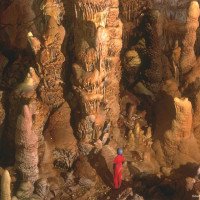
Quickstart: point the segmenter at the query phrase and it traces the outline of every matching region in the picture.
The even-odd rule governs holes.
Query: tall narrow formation
[[[43,42],[40,41],[30,33],[28,35],[28,40],[33,50],[36,55],[36,61],[38,66],[38,70],[42,79],[39,88],[39,93],[41,98],[43,102],[50,106],[51,108],[55,108],[59,106],[64,102],[63,95],[63,89],[61,85],[62,81],[61,75],[62,69],[62,65],[65,60],[65,58],[61,51],[61,46],[63,42],[65,35],[65,30],[61,23],[64,14],[64,10],[63,3],[59,0],[46,0],[42,2],[41,7],[45,22],[44,23],[46,26],[44,31],[42,35]]]
[[[189,138],[191,134],[192,122],[192,107],[191,103],[187,98],[183,99],[180,99],[176,97],[175,99],[174,97],[174,101],[176,112],[176,118],[172,123],[172,131],[174,134],[174,135],[176,138],[185,139]]]
[[[161,57],[162,53],[161,49],[162,27],[161,13],[157,10],[149,10],[146,14],[143,20],[144,24],[144,34],[146,42],[147,54],[147,62],[149,66],[148,67],[145,71],[146,83],[147,87],[153,92],[158,92],[158,91],[162,85],[162,81],[163,75]]]
[[[107,77],[106,88],[105,101],[106,105],[107,115],[112,124],[113,127],[117,127],[117,122],[119,115],[120,111],[119,102],[119,83],[121,79],[121,66],[120,55],[122,47],[122,23],[119,17],[119,7],[116,7],[118,0],[114,0],[116,1],[112,1],[110,10],[108,16],[107,23],[107,27],[109,31],[110,40],[108,46],[108,60]],[[113,34],[116,33],[118,34]]]
[[[88,1],[75,0],[75,26],[74,31],[76,60],[72,67],[73,69],[73,74],[71,78],[72,84],[77,96],[80,97],[79,103],[81,107],[81,119],[77,123],[78,135],[80,139],[91,140],[97,140],[102,135],[104,127],[111,121],[115,126],[119,115],[119,83],[121,76],[120,57],[120,53],[122,46],[122,42],[121,38],[122,34],[122,27],[120,19],[118,18],[119,12],[119,4],[118,0],[111,1],[94,1],[86,0]]]
[[[32,131],[32,115],[27,105],[23,106],[22,114],[18,116],[17,125],[15,138],[16,152],[15,157],[16,161],[15,162],[15,166],[21,177],[23,181],[29,181],[33,183],[38,179],[38,138],[36,134]]]
[[[6,170],[4,170],[4,171],[1,178],[1,200],[11,200],[11,188],[10,190],[11,178],[9,172]]]
[[[199,25],[198,19],[199,17],[199,5],[197,1],[192,1],[190,4],[188,11],[186,23],[186,31],[184,39],[182,43],[183,43],[180,60],[180,66],[183,74],[185,74],[191,70],[195,63],[196,59],[196,58],[194,50],[194,46],[196,39],[196,31]]]

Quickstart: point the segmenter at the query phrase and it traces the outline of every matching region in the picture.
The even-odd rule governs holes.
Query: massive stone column
[[[75,25],[74,30],[75,52],[76,59],[72,67],[73,69],[73,73],[71,79],[76,94],[79,98],[79,102],[81,109],[81,116],[77,123],[77,132],[79,138],[89,141],[94,141],[100,138],[108,124],[111,122],[113,126],[117,126],[116,123],[118,119],[120,109],[119,106],[119,82],[121,77],[120,54],[122,46],[122,25],[120,19],[118,18],[119,12],[119,4],[118,0],[97,1],[87,0],[88,1],[75,0]]]
[[[63,87],[61,86],[62,80],[61,75],[62,69],[62,65],[65,60],[65,58],[61,51],[61,46],[63,42],[65,35],[65,30],[61,23],[64,14],[64,10],[63,3],[59,0],[55,1],[51,0],[43,1],[40,7],[41,8],[44,20],[44,29],[41,40],[33,36],[31,32],[28,33],[28,39],[33,50],[36,56],[36,62],[38,67],[38,71],[42,79],[39,86],[39,91],[40,97],[44,103],[50,106],[50,108],[56,108],[60,106],[64,102],[63,93]]]

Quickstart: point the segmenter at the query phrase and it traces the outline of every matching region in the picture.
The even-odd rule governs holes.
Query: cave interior
[[[1,185],[0,190],[1,200],[153,200],[185,200],[200,199],[200,61],[200,36],[199,19],[200,15],[199,0],[37,0],[0,0],[0,179]],[[122,148],[125,159],[122,172],[122,185],[117,191],[113,187],[113,160],[117,154],[117,148]]]

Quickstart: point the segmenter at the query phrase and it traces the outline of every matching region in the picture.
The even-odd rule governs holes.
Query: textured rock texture
[[[77,122],[77,132],[79,138],[88,141],[95,141],[102,137],[104,126],[110,122],[115,126],[119,116],[119,83],[121,71],[120,66],[120,53],[122,46],[122,42],[121,38],[122,34],[122,25],[120,19],[118,18],[119,12],[119,8],[115,5],[118,1],[108,2],[89,1],[85,3],[78,1],[75,4],[75,12],[76,16],[74,33],[75,43],[75,51],[76,59],[72,67],[73,69],[73,74],[71,78],[74,90],[76,94],[79,98],[79,102],[81,110],[81,118]]]
[[[62,71],[62,65],[65,60],[65,58],[61,51],[61,46],[63,42],[65,35],[65,28],[61,24],[62,18],[63,20],[64,10],[63,3],[60,1],[44,1],[40,6],[44,19],[45,26],[44,30],[42,34],[41,43],[38,38],[34,36],[30,31],[28,34],[28,39],[31,47],[36,56],[36,62],[38,67],[38,71],[42,79],[40,84],[39,89],[40,96],[43,102],[48,105],[52,108],[56,108],[60,106],[64,102],[63,95],[63,89],[61,85],[62,81],[61,73]]]
[[[21,177],[23,181],[29,181],[33,183],[38,179],[38,172],[39,174],[38,167],[38,138],[36,134],[32,131],[32,114],[30,111],[29,107],[26,105],[24,105],[22,111],[21,116],[20,114],[17,121],[17,125],[15,137],[15,142],[16,150],[15,157],[16,161],[15,162],[15,166]]]
[[[190,71],[192,68],[196,60],[196,58],[194,50],[194,46],[196,39],[196,31],[199,25],[198,19],[199,17],[199,5],[197,1],[192,1],[189,6],[187,15],[186,24],[186,31],[184,39],[182,42],[183,44],[182,53],[181,51],[180,66],[183,74],[184,74]]]
[[[162,67],[161,57],[162,55],[161,49],[162,27],[162,17],[159,11],[157,10],[151,10],[153,11],[149,11],[143,19],[144,27],[144,32],[146,44],[147,52],[147,61],[148,59],[149,66],[145,71],[145,75],[147,79],[146,83],[148,88],[152,91],[157,93],[162,85],[163,72]]]

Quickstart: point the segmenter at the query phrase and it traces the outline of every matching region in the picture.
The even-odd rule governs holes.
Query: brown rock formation
[[[119,58],[122,45],[121,37],[122,33],[122,28],[120,19],[118,18],[119,10],[116,6],[117,2],[113,1],[112,4],[108,0],[106,3],[94,1],[84,3],[80,1],[75,1],[75,12],[76,14],[74,36],[75,40],[75,48],[76,60],[73,66],[73,75],[71,79],[75,91],[80,100],[79,101],[81,108],[81,119],[77,122],[79,138],[90,141],[99,139],[103,132],[104,124],[110,121],[115,127],[119,114],[119,106],[118,102],[119,94],[119,83],[121,71],[120,68],[120,62]],[[113,24],[114,21],[118,24]]]
[[[161,49],[162,26],[162,17],[159,11],[157,10],[152,10],[147,13],[143,20],[144,24],[144,33],[146,42],[147,54],[147,61],[149,66],[145,71],[145,75],[147,79],[146,83],[148,88],[153,92],[155,92],[159,91],[159,90],[162,85],[162,79],[163,75],[161,58],[162,54]]]
[[[38,178],[38,140],[37,136],[32,130],[32,114],[29,109],[30,108],[26,105],[23,106],[22,114],[18,116],[17,125],[15,139],[16,150],[15,159],[16,159],[15,164],[16,168],[20,175],[23,181],[30,181],[34,183]]]
[[[16,48],[22,50],[26,49],[27,45],[27,29],[29,29],[29,31],[36,32],[36,28],[34,23],[33,22],[36,17],[36,15],[32,9],[33,4],[33,0],[28,1],[20,0],[15,0],[4,10],[3,11],[0,16],[1,26],[2,24],[3,28],[0,35],[1,35],[0,39],[9,49],[14,48]]]
[[[194,46],[196,39],[196,31],[199,25],[198,19],[199,17],[199,5],[197,1],[192,1],[188,10],[188,13],[186,23],[186,31],[185,36],[183,42],[182,40],[183,45],[181,53],[180,64],[181,70],[182,68],[182,73],[185,74],[191,70],[196,60],[195,52],[194,51]]]
[[[192,115],[191,110],[192,112],[192,106],[190,100],[189,102],[187,98],[184,99],[174,98],[175,107],[176,111],[176,118],[172,123],[172,132],[176,134],[174,136],[177,138],[185,139],[189,138],[191,133],[192,119]]]
[[[63,3],[60,1],[53,1],[45,1],[41,4],[41,8],[45,21],[44,23],[47,24],[44,31],[42,35],[43,41],[44,42],[40,42],[30,31],[28,34],[28,39],[31,46],[33,50],[36,55],[36,60],[39,72],[42,79],[40,84],[39,89],[40,96],[43,102],[48,105],[52,108],[56,108],[60,106],[64,102],[63,95],[63,89],[61,85],[62,81],[61,75],[62,69],[62,65],[65,60],[65,58],[61,51],[61,46],[63,42],[65,35],[65,30],[61,23],[64,13]]]
[[[181,164],[185,164],[190,161],[193,162],[199,162],[199,159],[195,152],[199,152],[197,142],[193,134],[191,129],[192,125],[192,108],[191,103],[187,98],[183,99],[176,98],[174,98],[175,112],[175,119],[171,118],[172,121],[170,123],[170,116],[166,117],[164,122],[160,117],[159,125],[155,131],[157,135],[159,130],[161,131],[158,136],[160,140],[156,140],[153,146],[156,153],[157,159],[161,165],[165,165],[169,167],[169,166],[173,168],[178,168]],[[162,130],[158,128],[160,126],[164,128]],[[168,124],[166,127],[166,122]]]

